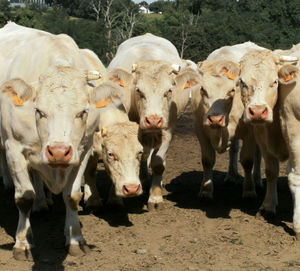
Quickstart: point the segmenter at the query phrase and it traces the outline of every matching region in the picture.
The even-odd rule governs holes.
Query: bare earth
[[[33,214],[31,219],[36,247],[34,254],[35,262],[18,262],[11,256],[18,215],[13,199],[13,194],[5,191],[1,186],[0,231],[0,270],[15,271],[36,270],[40,271],[113,270],[131,271],[136,270],[247,270],[300,270],[300,245],[293,236],[292,223],[292,202],[285,175],[285,165],[281,165],[280,179],[278,183],[279,195],[279,204],[277,216],[271,219],[255,218],[256,213],[263,199],[265,188],[258,190],[258,200],[246,201],[242,199],[242,177],[234,184],[228,185],[223,182],[228,163],[228,153],[218,156],[214,174],[215,192],[215,202],[200,201],[197,197],[202,175],[200,148],[194,133],[191,113],[187,113],[179,120],[177,131],[168,154],[167,167],[164,177],[165,189],[164,195],[165,205],[163,209],[149,212],[145,206],[146,196],[125,201],[125,208],[113,208],[106,206],[97,214],[80,211],[80,219],[84,236],[91,248],[91,253],[79,258],[67,256],[64,246],[64,206],[60,195],[54,198],[55,203],[52,211],[46,214]],[[103,198],[107,197],[109,181],[100,163],[98,175],[99,184]],[[240,167],[239,172],[243,174]]]

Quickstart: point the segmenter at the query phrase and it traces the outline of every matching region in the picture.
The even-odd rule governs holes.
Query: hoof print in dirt
[[[32,253],[30,249],[25,249],[25,250],[18,248],[13,248],[13,255],[16,260],[21,261],[33,261],[33,258]]]
[[[155,203],[149,202],[148,201],[147,206],[148,211],[161,210],[164,208],[164,204],[162,202],[158,203]]]
[[[72,256],[79,257],[77,256],[82,256],[89,253],[90,251],[90,249],[87,244],[83,243],[85,244],[76,245],[78,244],[73,244],[69,245],[68,249],[68,253]]]

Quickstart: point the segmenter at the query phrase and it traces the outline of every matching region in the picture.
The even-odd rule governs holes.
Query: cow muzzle
[[[157,115],[150,115],[152,116],[145,117],[144,122],[145,127],[148,129],[161,129],[163,126],[163,118]]]
[[[71,146],[61,145],[51,145],[53,146],[48,145],[46,148],[46,156],[50,165],[57,166],[68,166],[68,165],[72,158],[73,154],[73,150]]]
[[[142,192],[142,188],[140,184],[136,185],[132,184],[126,184],[122,186],[122,192],[124,197],[134,197],[140,195]]]
[[[258,121],[260,122],[268,120],[269,115],[269,111],[267,106],[263,105],[261,106],[248,106],[247,112],[249,117],[250,121]]]
[[[213,128],[217,128],[224,127],[225,125],[225,116],[223,115],[208,115],[207,120],[208,125]]]

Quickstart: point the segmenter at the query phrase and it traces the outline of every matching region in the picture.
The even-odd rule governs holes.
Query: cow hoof
[[[295,232],[295,237],[297,241],[300,241],[300,232]]]
[[[158,203],[149,202],[148,201],[147,206],[148,211],[160,210],[163,209],[164,205],[162,202]]]
[[[245,199],[256,199],[257,197],[257,195],[255,191],[244,191],[242,197]]]
[[[262,207],[257,213],[256,216],[256,218],[260,219],[264,218],[265,219],[271,219],[275,217],[276,216],[276,212],[271,211],[263,209]]]
[[[33,261],[33,258],[31,250],[29,249],[13,248],[13,255],[16,260],[23,261]]]
[[[90,249],[86,243],[82,244],[70,244],[68,248],[68,253],[72,256],[79,257],[77,256],[82,256],[90,252]]]

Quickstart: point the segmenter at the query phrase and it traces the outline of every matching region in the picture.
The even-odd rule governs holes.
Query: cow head
[[[204,115],[203,124],[212,128],[221,128],[227,126],[229,119],[229,114],[230,114],[234,96],[236,92],[238,79],[239,69],[239,65],[233,62],[229,61],[205,61],[198,63],[198,67],[201,77],[201,88],[200,88],[202,108]]]
[[[96,134],[97,139],[93,143],[97,142],[101,144],[101,156],[106,169],[115,187],[115,194],[120,197],[133,197],[142,194],[142,188],[139,176],[142,153],[143,153],[143,148],[138,139],[138,125],[135,123],[127,121],[128,122],[118,123],[101,129],[101,135]]]
[[[278,95],[279,76],[280,64],[283,61],[295,61],[295,58],[280,56],[268,50],[262,51],[253,51],[246,54],[242,59],[240,65],[240,86],[242,98],[245,108],[243,120],[246,122],[250,122],[254,124],[261,124],[273,122],[273,110],[277,101]]]
[[[169,124],[170,112],[174,96],[176,95],[185,89],[189,89],[199,83],[199,75],[190,68],[185,68],[180,71],[180,66],[160,61],[143,61],[133,65],[132,73],[130,74],[120,70],[112,71],[109,78],[123,86],[130,88],[133,102],[136,108],[139,119],[140,128],[144,131],[152,132],[167,128]]]
[[[14,93],[13,103],[17,106],[26,106],[26,101],[31,101],[35,109],[36,128],[41,142],[41,162],[54,167],[66,167],[70,165],[78,165],[80,161],[82,153],[90,143],[87,138],[92,142],[92,135],[97,126],[99,118],[99,108],[105,107],[119,103],[122,96],[121,91],[115,87],[109,87],[104,84],[96,88],[92,88],[88,86],[88,80],[92,80],[99,75],[78,70],[72,67],[60,66],[55,67],[50,67],[40,78],[39,84],[36,90],[27,84],[23,80],[15,79],[10,81],[11,92]]]

